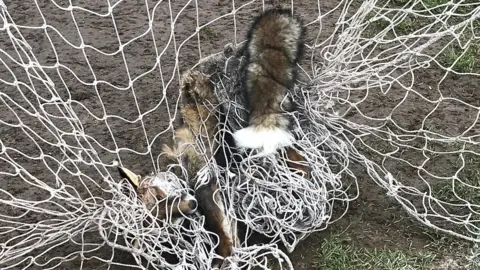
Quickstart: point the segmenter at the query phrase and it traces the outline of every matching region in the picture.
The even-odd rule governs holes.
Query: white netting
[[[330,132],[323,124],[315,126],[316,117],[311,117],[305,113],[309,110],[302,100],[307,100],[302,89],[296,89],[294,97],[298,104],[299,112],[295,117],[296,121],[294,133],[300,138],[297,142],[297,151],[302,154],[311,166],[311,180],[307,180],[290,170],[284,157],[279,155],[271,157],[256,157],[252,154],[238,162],[229,166],[230,170],[239,175],[221,184],[224,191],[224,199],[229,207],[229,212],[235,219],[248,227],[272,239],[278,239],[291,251],[302,238],[313,231],[324,229],[330,217],[334,201],[349,201],[340,176],[348,171],[348,158],[347,145],[330,134]],[[230,46],[226,46],[223,53],[207,58],[195,67],[208,74],[214,74],[212,79],[223,107],[223,111],[227,116],[227,125],[237,131],[245,122],[244,102],[241,92],[243,88],[241,77],[245,69],[245,62],[241,52]]]
[[[211,75],[231,125],[235,127],[242,118],[242,102],[236,90],[241,82],[242,57],[237,48],[254,16],[267,6],[263,1],[204,2],[200,1],[35,1],[1,2],[0,93],[0,202],[1,267],[8,270],[32,266],[45,269],[57,267],[84,268],[159,267],[208,270],[218,238],[204,228],[202,215],[193,217],[183,224],[158,224],[135,197],[133,191],[125,193],[126,184],[121,187],[113,160],[139,173],[166,170],[159,155],[162,141],[172,135],[178,115],[179,73],[193,67]],[[250,243],[263,234],[262,244],[242,243],[230,259],[238,265],[269,267],[265,258],[273,257],[292,269],[289,259],[276,245],[279,241],[290,250],[309,233],[323,229],[342,216],[361,188],[357,180],[374,181],[424,225],[478,242],[479,180],[478,119],[480,115],[477,91],[480,5],[474,1],[363,1],[343,0],[336,3],[286,1],[308,24],[307,53],[301,80],[295,88],[295,99],[300,105],[296,132],[301,152],[313,167],[312,179],[308,181],[287,170],[283,160],[248,158],[237,164],[239,175],[221,180],[224,202],[229,215],[245,226]],[[178,263],[165,258],[168,254],[177,256]],[[213,53],[219,54],[200,62]],[[139,250],[132,245],[138,240]],[[228,42],[235,45],[223,49]]]

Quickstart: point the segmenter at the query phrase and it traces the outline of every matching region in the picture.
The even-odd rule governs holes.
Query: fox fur
[[[215,176],[208,174],[207,185],[198,185],[199,179],[198,175],[208,161],[220,159],[220,163],[224,162],[225,157],[218,158],[224,151],[220,144],[220,136],[219,125],[221,117],[219,113],[219,103],[214,93],[214,88],[208,76],[196,71],[188,71],[182,76],[181,87],[182,96],[181,111],[185,125],[175,132],[175,144],[171,147],[164,144],[163,151],[173,160],[181,160],[183,166],[187,171],[188,184],[195,190],[195,194],[201,213],[205,216],[206,228],[217,234],[220,240],[217,253],[224,258],[229,257],[232,253],[233,247],[239,243],[235,225],[229,221],[224,210],[220,191]],[[203,153],[197,143],[201,139],[206,146]],[[218,269],[224,260],[215,260],[213,267]]]
[[[310,179],[311,169],[306,163],[306,160],[295,148],[291,147],[287,147],[284,152],[283,150],[282,152],[283,156],[285,159],[288,167],[301,176],[306,179]]]
[[[263,149],[263,154],[270,154],[283,147],[293,145],[294,137],[289,131],[292,122],[284,112],[293,112],[294,104],[288,93],[293,88],[297,75],[296,66],[302,55],[304,43],[305,29],[299,19],[291,15],[291,9],[268,9],[255,19],[247,35],[247,41],[245,47],[247,62],[245,78],[245,98],[249,115],[248,126],[237,131],[233,135],[237,146],[244,148]]]
[[[127,168],[117,167],[118,170],[121,177],[128,180],[135,189],[137,194],[148,209],[154,213],[157,219],[163,220],[167,218],[167,216],[171,217],[173,222],[187,214],[192,214],[197,209],[197,202],[194,197],[186,192],[180,193],[175,191],[181,190],[182,186],[178,179],[173,173],[167,172],[162,172],[155,175],[142,176],[134,173]],[[180,200],[176,199],[180,196]]]
[[[195,198],[187,192],[178,192],[183,189],[183,188],[177,176],[170,172],[161,172],[155,175],[142,176],[134,173],[127,168],[117,167],[119,173],[122,178],[127,180],[135,189],[137,195],[148,209],[154,215],[156,219],[165,221],[168,217],[174,223],[183,219],[184,215],[193,214],[197,209],[197,202]],[[137,239],[133,239],[132,245],[136,248],[139,249],[139,243]],[[176,259],[166,255],[167,260],[174,260]]]

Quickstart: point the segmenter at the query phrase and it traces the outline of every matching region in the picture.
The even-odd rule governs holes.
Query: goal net
[[[210,269],[219,237],[205,228],[205,218],[199,214],[187,217],[184,222],[159,224],[116,171],[118,163],[141,175],[173,169],[164,162],[161,145],[172,137],[179,120],[179,83],[181,74],[190,68],[210,75],[230,126],[239,127],[245,118],[240,92],[245,61],[241,51],[247,29],[255,16],[271,5],[265,1],[202,1],[40,0],[0,1],[0,135],[0,264],[3,269],[104,268],[113,269]],[[227,260],[225,269],[243,266],[267,269],[275,262],[288,269],[293,268],[287,254],[304,238],[313,232],[324,230],[348,211],[349,204],[362,192],[362,182],[371,182],[380,186],[414,218],[425,226],[472,241],[479,241],[480,173],[479,124],[480,108],[476,81],[480,73],[479,53],[480,5],[477,1],[461,0],[343,0],[339,1],[274,1],[299,13],[307,26],[306,55],[301,64],[300,78],[293,92],[299,107],[294,129],[302,154],[313,169],[309,182],[289,171],[282,158],[247,158],[236,164],[242,174],[220,178],[220,168],[212,164],[218,174],[224,206],[229,216],[244,228],[246,238]]]

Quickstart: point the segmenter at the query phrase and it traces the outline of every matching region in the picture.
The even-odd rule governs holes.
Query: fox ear
[[[122,178],[126,178],[136,189],[139,187],[140,181],[140,176],[125,168],[119,167],[117,167],[118,170],[120,175]]]

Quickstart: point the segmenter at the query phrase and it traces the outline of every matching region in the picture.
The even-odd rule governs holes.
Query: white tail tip
[[[237,131],[233,134],[235,140],[238,147],[256,149],[263,148],[263,154],[269,154],[273,153],[279,148],[292,145],[294,140],[293,135],[287,131],[278,127],[269,129],[263,128],[256,128],[251,126]]]

